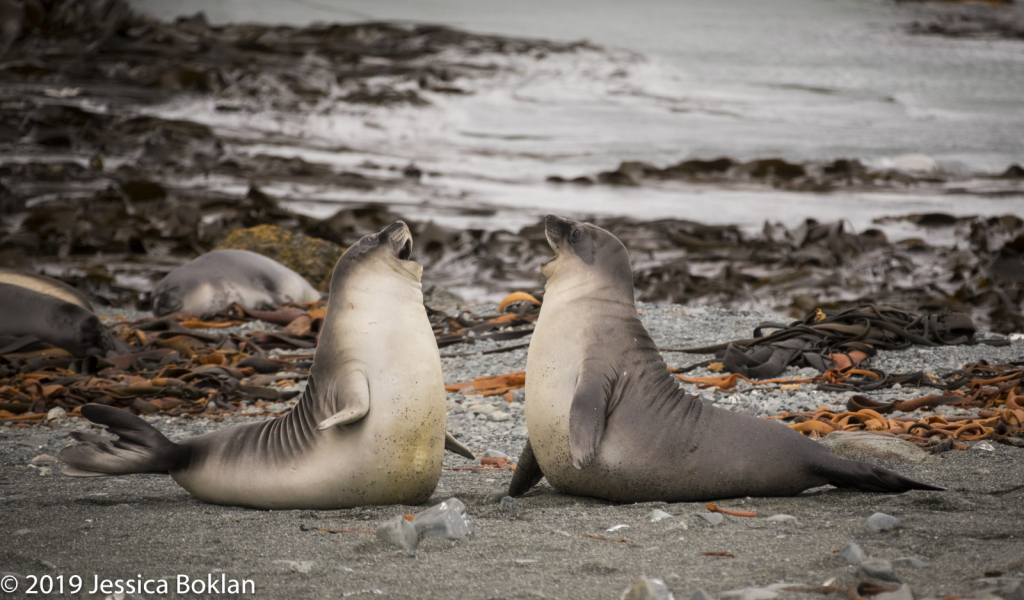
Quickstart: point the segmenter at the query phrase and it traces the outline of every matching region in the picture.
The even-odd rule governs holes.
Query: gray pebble
[[[56,461],[56,458],[50,455],[46,454],[42,454],[35,457],[29,461],[29,464],[35,465],[52,463]]]
[[[303,574],[309,574],[314,563],[310,561],[278,560],[274,560],[273,564],[280,564],[286,566],[291,571]]]
[[[784,514],[778,514],[768,517],[765,521],[773,523],[796,522],[797,518],[793,516]]]
[[[713,526],[716,526],[720,524],[724,521],[724,516],[720,513],[698,513],[697,517],[698,516]]]
[[[498,492],[495,492],[487,495],[485,500],[489,503],[497,503],[501,502],[501,500],[507,496],[506,492],[502,491]]]
[[[878,533],[888,531],[899,526],[900,523],[898,519],[892,516],[882,513],[875,513],[867,519],[867,524],[872,531]]]
[[[671,518],[673,516],[668,513],[659,509],[656,509],[647,515],[650,522],[657,522],[662,520]]]
[[[864,576],[885,581],[900,582],[894,572],[891,562],[887,560],[874,558],[866,558],[859,563],[858,572]]]
[[[508,458],[508,455],[498,450],[489,449],[484,452],[482,456],[484,458]]]
[[[896,591],[890,592],[884,592],[875,596],[874,595],[874,600],[914,600],[914,596],[908,584],[902,584]]]
[[[709,593],[702,589],[699,589],[693,593],[690,600],[715,600]]]
[[[855,543],[851,541],[846,544],[842,549],[840,554],[851,564],[855,565],[861,563],[866,557],[866,555],[860,547]]]
[[[510,512],[514,515],[518,512],[519,507],[519,503],[513,498],[509,496],[504,496],[500,501],[500,508]]]
[[[656,578],[640,577],[634,581],[632,585],[621,593],[620,600],[674,600],[674,596],[668,589],[663,580]]]

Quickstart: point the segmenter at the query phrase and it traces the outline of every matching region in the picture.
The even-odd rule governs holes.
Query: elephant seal
[[[269,509],[334,509],[373,504],[417,504],[428,500],[439,480],[446,441],[446,405],[439,353],[422,301],[421,282],[422,266],[408,259],[413,245],[408,227],[400,220],[378,233],[366,236],[346,251],[335,266],[327,312],[305,392],[291,412],[277,419],[231,427],[174,443],[142,419],[126,411],[103,405],[85,405],[81,413],[89,420],[106,426],[118,439],[87,433],[72,434],[80,443],[62,450],[59,458],[67,464],[64,474],[79,476],[169,472],[176,482],[204,502]]]
[[[96,315],[79,305],[64,300],[54,295],[12,283],[0,283],[0,336],[19,338],[32,337],[66,350],[76,357],[91,355],[105,356],[109,351],[121,351],[125,346],[114,338]]]
[[[623,244],[610,233],[595,226],[549,215],[546,219],[546,237],[557,256],[540,267],[547,280],[544,300],[528,352],[526,372],[526,418],[529,438],[507,493],[520,496],[544,476],[561,492],[623,502],[658,501],[700,501],[743,496],[787,496],[824,484],[877,492],[901,492],[913,489],[940,490],[866,463],[837,458],[815,442],[780,424],[707,406],[682,390],[637,315],[629,257]]]
[[[56,279],[38,274],[13,270],[0,267],[0,283],[12,284],[52,296],[79,306],[90,312],[94,312],[92,305],[86,297],[76,289]]]
[[[179,312],[205,313],[220,310],[235,301],[248,309],[266,310],[286,302],[316,302],[322,295],[298,273],[263,255],[243,250],[215,250],[199,257],[173,270],[153,288],[153,312],[158,316]]]

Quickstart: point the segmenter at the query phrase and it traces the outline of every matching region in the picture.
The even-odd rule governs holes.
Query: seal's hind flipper
[[[73,438],[82,443],[62,449],[58,457],[69,466],[64,471],[67,475],[78,476],[118,475],[136,473],[164,473],[188,465],[190,451],[186,447],[173,443],[157,430],[139,417],[121,409],[97,404],[89,404],[82,407],[81,414],[91,422],[108,426],[107,431],[118,437],[114,438],[88,433],[72,433]]]
[[[903,493],[911,490],[944,491],[945,488],[930,485],[913,480],[883,468],[874,466],[864,462],[836,458],[836,463],[821,466],[816,469],[818,474],[827,478],[829,483],[837,487],[852,488],[860,491],[880,493]]]
[[[470,449],[454,438],[450,431],[446,431],[445,442],[445,449],[462,456],[470,460],[475,460],[475,457]]]
[[[614,381],[615,369],[609,365],[598,364],[597,361],[584,361],[577,379],[577,383],[570,410],[569,427],[569,435],[573,464],[576,469],[583,469],[591,462],[596,454],[605,429],[608,413],[608,407]]]
[[[310,377],[307,386],[307,393],[312,394],[323,393],[321,397],[315,397],[311,398],[336,412],[319,423],[317,429],[322,431],[334,426],[351,424],[365,417],[369,411],[370,405],[369,385],[365,374],[359,370],[352,370],[341,376],[329,379],[330,384],[324,390],[317,390],[314,377]]]
[[[522,495],[528,491],[542,479],[544,475],[534,455],[530,441],[528,438],[515,469],[507,494],[513,497],[517,497]]]

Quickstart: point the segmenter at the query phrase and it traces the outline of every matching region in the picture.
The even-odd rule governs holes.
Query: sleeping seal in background
[[[3,268],[0,268],[0,283],[15,285],[52,296],[79,306],[93,313],[93,307],[87,298],[76,289],[56,279],[42,275]]]
[[[34,337],[41,341],[66,350],[76,357],[91,355],[105,356],[109,351],[118,351],[125,346],[114,338],[96,315],[79,305],[64,300],[54,295],[12,283],[0,283],[0,336],[17,338]],[[33,279],[32,284],[40,283]],[[1,347],[11,340],[6,340]]]
[[[526,370],[526,417],[529,437],[508,492],[514,497],[525,492],[544,476],[561,492],[623,502],[660,501],[699,501],[742,496],[787,496],[824,484],[875,492],[902,492],[914,489],[939,490],[878,467],[833,456],[826,448],[781,424],[707,406],[681,389],[637,315],[628,253],[619,240],[601,228],[549,215],[546,219],[546,237],[557,256],[540,267],[547,279],[544,300],[529,349]]]
[[[446,440],[446,403],[439,353],[422,301],[420,265],[409,260],[412,244],[409,228],[400,220],[377,234],[366,236],[346,251],[334,269],[327,312],[305,392],[293,410],[280,418],[228,428],[173,443],[142,419],[118,408],[92,404],[82,407],[82,415],[118,436],[118,440],[90,433],[72,433],[81,443],[61,450],[60,457],[68,466],[63,473],[78,476],[168,472],[185,489],[206,502],[272,509],[337,509],[363,505],[423,503],[430,497],[440,477]],[[449,437],[449,445],[472,458],[471,453]]]
[[[199,257],[173,270],[156,285],[153,292],[153,312],[159,316],[177,312],[203,313],[216,311],[236,302],[249,309],[267,310],[286,302],[304,303],[320,300],[321,294],[299,274],[272,259],[256,253],[242,250],[215,250]]]

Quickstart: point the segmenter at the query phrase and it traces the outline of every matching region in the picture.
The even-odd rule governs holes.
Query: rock
[[[907,564],[915,568],[921,569],[928,568],[932,565],[927,562],[915,557],[901,557],[892,560],[893,564]]]
[[[52,421],[66,418],[67,416],[66,410],[60,407],[56,407],[50,410],[49,410],[45,419],[47,421]]]
[[[793,516],[784,514],[776,514],[778,515],[773,515],[767,518],[766,521],[772,523],[777,523],[796,522],[797,518]]]
[[[781,582],[764,587],[753,587],[727,591],[721,594],[721,598],[737,598],[740,600],[769,600],[779,596],[778,591],[796,585],[792,583]]]
[[[461,297],[444,288],[434,285],[429,285],[424,288],[423,292],[424,304],[429,307],[435,309],[456,307],[467,302]]]
[[[976,443],[972,446],[972,450],[979,450],[983,451],[994,452],[995,448],[989,441],[985,440]]]
[[[883,513],[875,513],[867,519],[867,523],[870,529],[876,533],[888,531],[900,525],[899,519]]]
[[[697,517],[698,516],[703,519],[711,525],[716,526],[720,524],[724,521],[724,516],[720,513],[698,513]]]
[[[310,573],[314,563],[311,561],[276,560],[275,560],[273,564],[281,564],[286,566],[290,570],[297,573],[306,574]]]
[[[482,458],[509,458],[508,455],[500,451],[491,449],[487,449],[482,456]]]
[[[499,422],[506,421],[510,418],[509,414],[499,410],[496,410],[487,415],[488,419],[492,421]]]
[[[877,579],[885,581],[900,582],[894,572],[892,564],[888,560],[873,558],[866,558],[858,564],[858,572],[863,576]]]
[[[517,513],[519,508],[519,503],[513,498],[509,496],[506,496],[501,499],[500,504],[500,508],[507,511],[511,512],[514,517]]]
[[[914,600],[914,596],[908,584],[902,584],[896,591],[890,592],[885,592],[875,595],[873,600]]]
[[[866,555],[860,547],[855,543],[851,541],[846,544],[842,549],[840,553],[850,564],[855,565],[860,564],[866,557]]]
[[[300,234],[295,234],[275,225],[262,225],[234,231],[218,246],[213,250],[230,249],[246,250],[258,253],[273,259],[301,275],[317,289],[324,292],[329,291],[331,276],[335,265],[344,251],[342,247],[334,243]]]
[[[487,495],[485,500],[489,503],[500,503],[503,498],[507,496],[506,491],[501,491],[499,492],[495,492]]]
[[[868,432],[857,431],[853,432],[837,431],[831,433],[820,439],[820,443],[827,447],[834,455],[849,458],[870,458],[916,464],[928,459],[929,455],[917,446],[899,438],[876,435]]]
[[[42,454],[35,457],[29,461],[29,464],[35,465],[46,464],[52,463],[56,461],[56,458],[50,455],[46,454]]]
[[[456,498],[452,498],[417,514],[412,522],[417,532],[420,537],[438,537],[453,540],[464,540],[474,537],[474,526],[466,514],[466,509],[463,503]]]
[[[31,530],[26,528],[21,529],[17,530],[13,533],[16,535],[25,535],[31,532]]]
[[[674,596],[668,589],[663,580],[656,578],[640,577],[634,581],[630,587],[623,591],[620,596],[620,600],[674,600]]]
[[[657,522],[662,520],[671,518],[673,516],[668,513],[659,509],[656,509],[647,515],[650,522]]]
[[[398,515],[382,524],[377,530],[377,535],[378,539],[385,542],[405,550],[408,556],[413,557],[419,542],[419,536],[415,527],[412,522],[408,520],[402,515]]]
[[[715,600],[709,593],[702,589],[699,589],[693,593],[690,600]]]
[[[51,475],[52,471],[53,470],[49,467],[43,467],[39,468],[39,476],[47,476]]]

